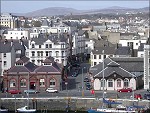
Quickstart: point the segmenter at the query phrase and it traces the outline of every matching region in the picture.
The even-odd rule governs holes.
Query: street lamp
[[[83,79],[83,75],[84,69],[87,67],[83,67],[82,70],[82,83],[81,81],[82,85],[82,98],[84,95],[84,88]]]

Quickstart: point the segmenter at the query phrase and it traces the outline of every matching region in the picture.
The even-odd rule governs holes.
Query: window
[[[8,66],[7,65],[7,62],[5,60],[4,62],[4,67]]]
[[[108,80],[108,87],[113,87],[113,80]]]
[[[47,45],[46,43],[45,48],[48,48],[48,44]]]
[[[56,51],[56,57],[58,57],[59,53],[59,51]]]
[[[46,56],[48,56],[48,51],[46,51]]]
[[[101,79],[101,87],[103,87],[103,79]],[[105,88],[106,81],[104,79],[104,86]]]
[[[20,82],[20,87],[26,87],[26,79],[22,79]]]
[[[128,87],[129,86],[129,82],[128,79],[124,79],[124,87]]]
[[[44,79],[40,79],[40,87],[45,87],[45,80]]]
[[[3,57],[6,57],[6,53],[5,54],[4,52]]]
[[[121,80],[119,78],[117,81],[117,87],[121,87]]]
[[[106,55],[104,55],[104,60],[106,57]]]
[[[32,60],[32,63],[35,63],[35,60]]]
[[[41,48],[41,45],[39,45],[39,48]]]
[[[21,34],[22,35],[23,35],[22,31]]]
[[[94,59],[96,59],[96,55],[94,55]]]
[[[32,51],[32,56],[35,56],[35,51]]]
[[[43,56],[43,51],[41,51],[41,56]]]
[[[55,81],[56,83],[55,79],[51,79],[50,82],[50,87],[55,87],[56,84]]]
[[[32,44],[32,48],[35,48],[35,46],[36,45]]]
[[[12,79],[10,81],[10,87],[15,87],[16,85],[15,81],[16,80]]]
[[[37,56],[40,56],[40,51],[37,51]]]
[[[52,56],[52,51],[49,51],[49,56]]]
[[[99,55],[99,59],[101,59],[101,55]]]
[[[64,57],[64,51],[62,51],[62,57]]]
[[[52,44],[49,44],[49,48],[52,48]]]
[[[94,62],[94,66],[95,65],[98,63]]]

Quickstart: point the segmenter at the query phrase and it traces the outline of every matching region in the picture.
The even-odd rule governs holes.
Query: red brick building
[[[47,88],[52,87],[58,90],[60,90],[61,86],[62,74],[62,65],[56,62],[53,61],[55,60],[51,57],[49,57],[46,59],[45,60],[41,66],[38,66],[33,63],[29,62],[29,58],[25,57],[22,58],[16,62],[15,66],[12,67],[4,72],[3,81],[4,79],[4,88],[7,88],[8,90],[13,89],[17,89],[22,91],[27,89],[29,84],[29,89],[34,89],[38,91],[45,91]]]

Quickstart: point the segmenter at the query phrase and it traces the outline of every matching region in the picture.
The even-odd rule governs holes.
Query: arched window
[[[110,79],[108,81],[108,87],[113,87],[113,81],[114,80]]]
[[[117,87],[121,87],[121,80],[119,79],[117,79]]]
[[[41,78],[43,79],[40,79],[40,87],[45,87],[45,79]]]
[[[26,79],[21,79],[20,83],[20,87],[26,87]]]
[[[103,87],[103,79],[101,79],[101,87]],[[105,79],[104,78],[104,88],[106,83]]]
[[[56,85],[56,80],[55,79],[51,79],[50,82],[50,87],[55,87]]]
[[[129,80],[128,79],[124,79],[124,86],[126,89],[129,85]]]
[[[16,87],[16,81],[13,79],[11,79],[10,82],[10,87]]]

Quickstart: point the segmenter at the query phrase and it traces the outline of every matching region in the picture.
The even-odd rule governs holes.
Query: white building
[[[0,25],[3,26],[13,29],[13,28],[17,28],[18,26],[18,20],[17,16],[13,15],[10,13],[2,13],[0,16]]]
[[[81,31],[75,32],[74,33],[73,35],[72,33],[72,44],[73,42],[72,51],[72,55],[77,55],[82,53],[85,54],[86,53],[85,49],[85,45],[86,37],[84,33],[86,32],[82,30]]]
[[[21,39],[27,39],[28,41],[29,37],[29,32],[26,30],[24,30],[20,28],[18,30],[17,28],[13,30],[9,30],[8,29],[7,34],[4,34],[4,38],[7,39],[18,39],[16,40]]]
[[[133,48],[131,49],[138,49],[140,45],[140,43],[146,43],[147,39],[121,39],[119,40],[119,44],[121,44],[123,46],[128,46]]]
[[[10,68],[15,65],[15,63],[20,57],[25,56],[26,52],[25,54],[25,48],[27,49],[24,44],[23,42],[8,40],[2,40],[0,43],[0,57],[1,61],[0,66],[1,67],[0,74],[2,77],[4,70],[8,70]]]
[[[61,63],[62,63],[65,67],[67,63],[67,59],[69,54],[69,48],[68,39],[63,35],[52,35],[48,37],[44,37],[46,36],[44,34],[40,34],[38,38],[32,38],[29,42],[29,55],[30,61],[36,64],[37,65],[41,65],[44,60],[48,57],[50,56],[53,57],[56,62]]]

